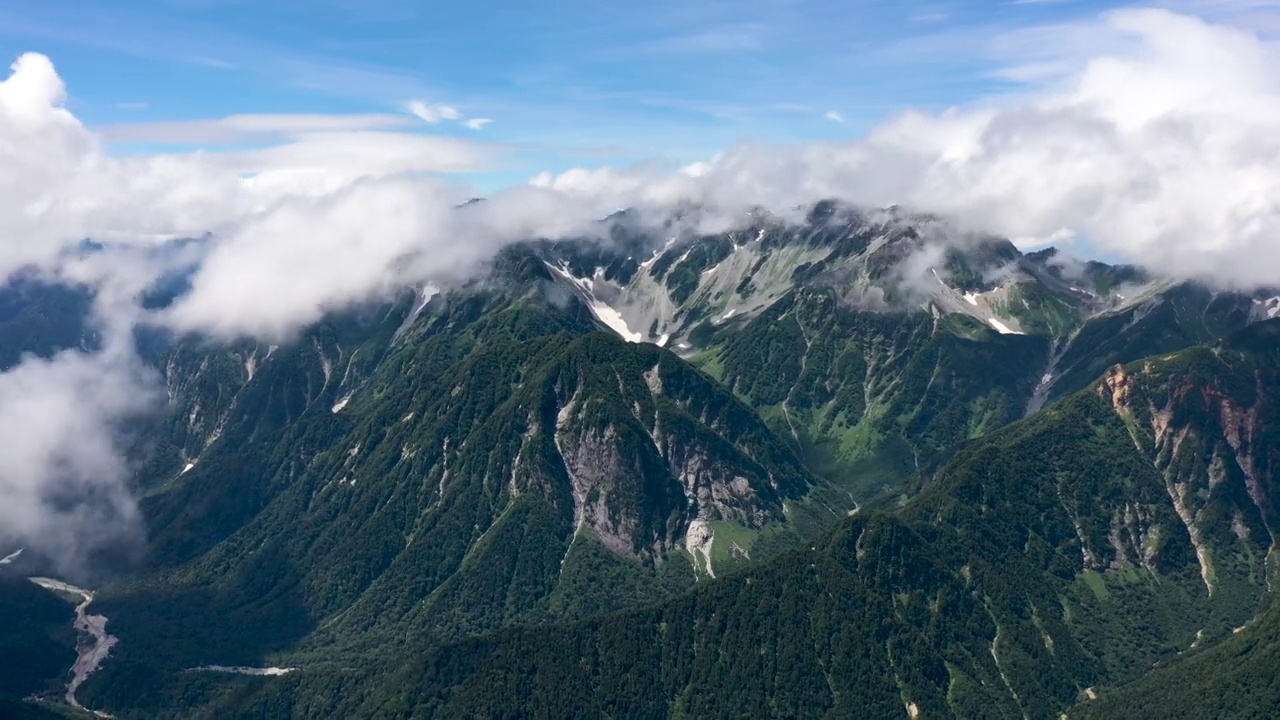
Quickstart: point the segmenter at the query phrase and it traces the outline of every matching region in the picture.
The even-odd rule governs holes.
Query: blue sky
[[[51,57],[69,87],[71,109],[95,130],[136,123],[206,119],[242,113],[399,113],[413,100],[456,108],[463,117],[492,120],[477,131],[452,121],[421,129],[508,144],[517,159],[480,182],[487,185],[542,169],[630,162],[650,158],[684,161],[701,158],[738,140],[791,142],[852,137],[905,107],[937,110],[1006,89],[993,73],[1004,60],[994,54],[998,39],[1020,29],[1087,19],[1117,4],[1088,0],[788,0],[609,2],[604,1],[431,3],[389,0],[8,0],[0,8],[0,56],[36,50]],[[1260,0],[1202,0],[1217,6],[1256,5]],[[158,145],[144,136],[120,151]]]

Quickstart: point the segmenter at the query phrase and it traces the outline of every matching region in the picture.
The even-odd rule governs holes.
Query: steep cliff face
[[[650,347],[625,348],[621,343],[596,337],[557,379],[555,445],[568,476],[574,501],[575,528],[589,530],[611,550],[661,558],[685,537],[691,524],[727,521],[757,531],[769,524],[786,522],[783,503],[788,497],[795,501],[809,492],[811,480],[795,458],[770,446],[767,429],[744,408],[670,354]],[[597,360],[613,364],[616,387],[593,387],[595,381],[586,377]],[[629,366],[628,355],[653,366]]]
[[[1274,473],[1280,415],[1275,395],[1278,378],[1274,349],[1266,346],[1276,335],[1275,322],[1267,322],[1217,345],[1190,350],[1110,370],[1097,389],[1127,426],[1134,443],[1163,477],[1170,502],[1188,531],[1196,552],[1201,577],[1207,592],[1248,603],[1260,579],[1272,576],[1275,547],[1276,514]]]

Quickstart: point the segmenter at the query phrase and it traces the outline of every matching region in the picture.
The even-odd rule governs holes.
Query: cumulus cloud
[[[933,114],[909,112],[883,124],[858,141],[791,147],[738,146],[721,154],[695,177],[684,174],[654,175],[650,170],[575,170],[540,183],[583,195],[625,191],[647,201],[682,198],[723,208],[751,205],[786,208],[830,196],[868,205],[900,204],[952,216],[965,224],[1013,237],[1029,247],[1048,237],[1079,236],[1100,250],[1164,273],[1244,286],[1274,283],[1280,274],[1280,75],[1280,49],[1244,31],[1161,10],[1125,10],[1106,13],[1091,27],[1107,39],[1100,54],[1082,55],[1080,45],[1065,43],[1054,57],[1037,50],[1053,72],[1036,78],[1046,85],[1031,87],[1014,99]],[[1086,34],[1080,26],[1062,30],[1071,41]]]
[[[472,118],[465,121],[463,124],[467,127],[474,130],[480,130],[486,125],[492,123],[492,119],[488,118]]]
[[[65,249],[87,237],[119,243],[149,243],[180,236],[198,236],[233,226],[287,196],[331,192],[360,178],[400,173],[451,172],[484,168],[497,154],[491,147],[453,138],[352,129],[370,125],[366,117],[340,121],[318,115],[305,122],[273,116],[245,116],[228,124],[242,130],[308,130],[288,141],[258,149],[233,152],[114,156],[63,105],[66,91],[48,58],[30,53],[15,61],[10,78],[0,83],[0,279],[25,266],[49,267],[56,264]]]
[[[231,336],[247,333],[262,337],[283,338],[299,325],[318,320],[324,313],[363,300],[382,290],[390,290],[412,281],[398,272],[397,262],[418,250],[426,238],[438,237],[442,228],[441,214],[448,212],[443,190],[410,178],[357,183],[334,193],[313,197],[291,198],[225,235],[202,262],[190,293],[169,311],[164,320],[179,329]],[[456,247],[465,248],[469,245],[459,237]],[[437,249],[447,253],[447,244]]]

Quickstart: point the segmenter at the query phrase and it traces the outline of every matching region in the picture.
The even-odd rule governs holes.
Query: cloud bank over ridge
[[[1130,10],[1109,12],[1088,28],[1063,28],[1060,48],[1038,48],[1037,84],[1018,94],[936,114],[907,112],[854,141],[787,147],[737,146],[683,173],[657,175],[648,170],[582,169],[537,179],[540,184],[583,198],[613,193],[663,204],[683,200],[725,208],[750,202],[782,209],[830,196],[866,205],[898,204],[949,216],[974,228],[1008,236],[1025,247],[1074,235],[1087,238],[1094,249],[1166,274],[1241,286],[1275,284],[1280,266],[1280,48],[1243,31],[1160,10]],[[1105,54],[1083,56],[1071,40],[1083,36],[1108,38]],[[1021,65],[1007,72],[1020,76],[1031,72]]]

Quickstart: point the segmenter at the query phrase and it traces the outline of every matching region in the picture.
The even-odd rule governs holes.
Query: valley
[[[30,580],[45,590],[77,597],[74,626],[79,636],[77,643],[78,656],[70,671],[72,678],[67,684],[65,698],[68,705],[78,709],[84,709],[76,698],[76,690],[100,665],[109,655],[111,649],[119,639],[106,633],[107,617],[100,615],[88,615],[87,610],[94,597],[94,593],[51,578],[35,577]]]

